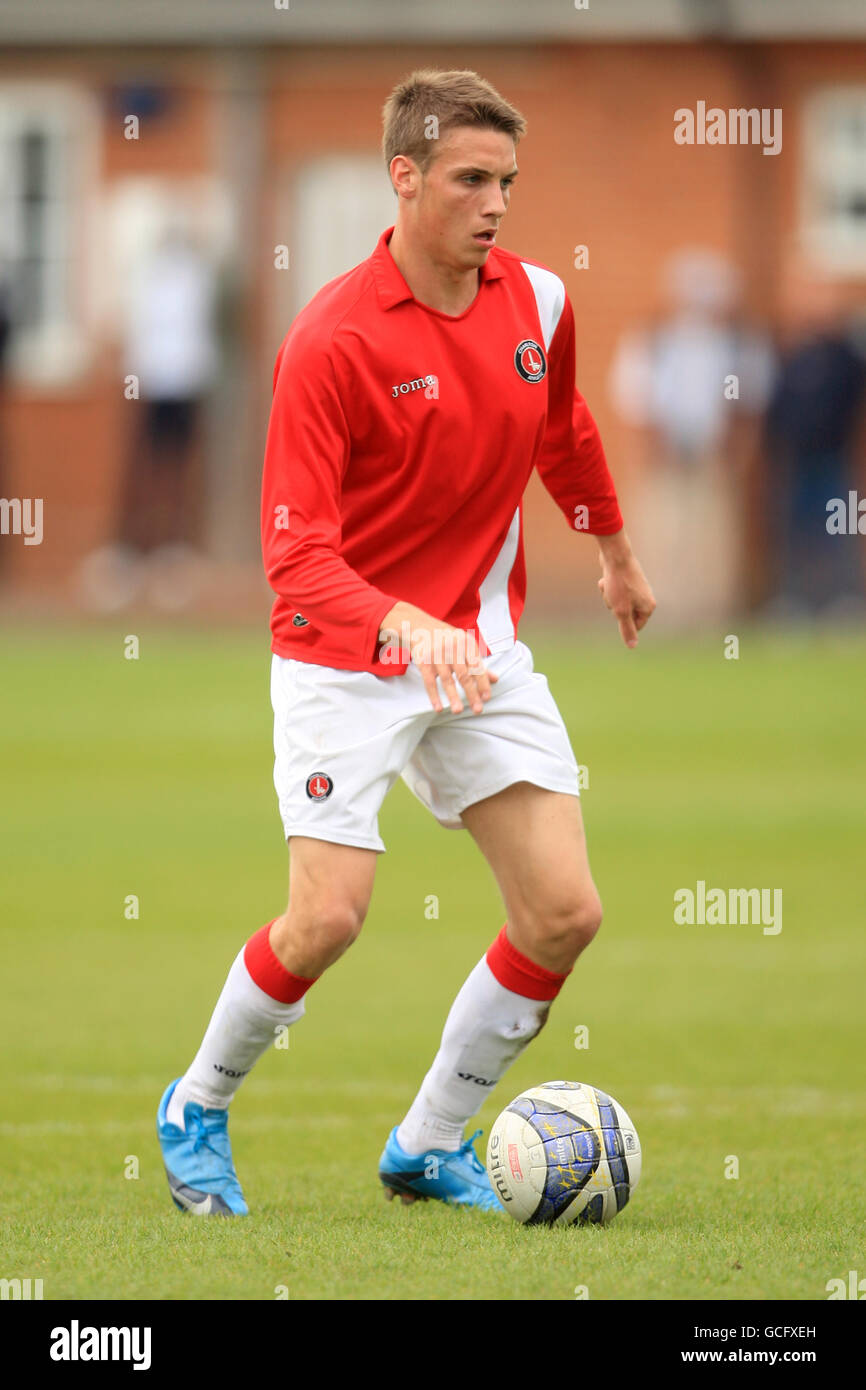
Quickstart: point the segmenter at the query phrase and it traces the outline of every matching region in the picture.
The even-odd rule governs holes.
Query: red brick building
[[[414,67],[471,67],[492,81],[527,117],[530,132],[519,152],[521,176],[500,240],[561,274],[576,307],[579,383],[596,415],[627,507],[631,450],[628,432],[611,408],[607,380],[614,347],[625,329],[654,311],[663,261],[677,245],[698,244],[725,252],[742,271],[750,312],[772,324],[779,316],[783,267],[793,254],[836,279],[854,314],[866,310],[866,11],[844,4],[727,5],[725,25],[713,27],[714,6],[615,4],[570,10],[562,4],[324,4],[260,5],[193,0],[168,5],[6,1],[0,25],[0,258],[24,305],[9,344],[0,415],[0,495],[44,498],[45,538],[38,550],[4,535],[6,592],[67,595],[80,558],[110,534],[130,420],[118,343],[129,266],[166,219],[182,208],[221,267],[230,294],[220,380],[209,407],[202,479],[208,547],[226,575],[256,574],[258,485],[274,355],[292,316],[322,282],[366,256],[396,207],[379,152],[381,106],[392,85]],[[573,577],[585,602],[596,563],[592,544],[571,534],[536,479],[526,503],[530,601],[565,600]],[[766,155],[760,144],[676,143],[676,110],[706,108],[781,110],[782,149]],[[574,266],[578,247],[585,247],[589,265]]]

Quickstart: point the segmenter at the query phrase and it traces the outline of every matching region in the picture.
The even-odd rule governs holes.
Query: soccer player
[[[227,1108],[238,1086],[281,1029],[302,1018],[307,992],[357,937],[369,906],[381,841],[376,817],[398,775],[444,827],[467,828],[491,866],[502,894],[508,920],[461,988],[446,1020],[438,1051],[408,1112],[387,1138],[378,1171],[387,1195],[503,1210],[464,1129],[492,1088],[545,1024],[552,1002],[601,922],[601,904],[590,873],[579,802],[577,767],[559,711],[517,630],[525,595],[521,497],[535,468],[571,526],[597,537],[602,572],[599,588],[630,648],[656,603],[631,550],[596,426],[575,384],[574,315],[562,282],[552,271],[495,244],[517,172],[515,155],[526,121],[490,84],[471,71],[418,71],[396,87],[385,104],[383,149],[399,211],[367,260],[323,287],[293,323],[278,352],[264,468],[262,522],[265,567],[276,597],[272,617],[275,783],[290,856],[288,909],[252,935],[233,962],[198,1054],[162,1097],[157,1123],[171,1194],[177,1205],[198,1214],[245,1214],[248,1209],[233,1166],[227,1128]]]

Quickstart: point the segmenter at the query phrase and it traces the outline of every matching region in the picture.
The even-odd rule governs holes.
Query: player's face
[[[507,209],[512,185],[517,174],[514,141],[503,132],[460,126],[444,136],[426,173],[421,179],[416,208],[416,231],[433,258],[459,269],[468,270],[484,264],[495,241],[496,231]]]

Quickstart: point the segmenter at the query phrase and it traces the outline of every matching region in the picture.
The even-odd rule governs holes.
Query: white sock
[[[466,1122],[479,1110],[495,1084],[545,1024],[551,1001],[533,1000],[505,988],[495,977],[484,957],[478,962],[460,990],[449,1013],[438,1052],[411,1107],[397,1131],[397,1141],[408,1154],[420,1154],[432,1148],[456,1150],[462,1142]]]
[[[231,968],[196,1057],[177,1085],[167,1108],[167,1121],[183,1128],[183,1108],[190,1100],[207,1108],[226,1108],[251,1067],[275,1040],[280,1029],[299,1020],[305,1011],[303,998],[294,1003],[284,1004],[272,998],[255,983],[247,968],[242,947]]]

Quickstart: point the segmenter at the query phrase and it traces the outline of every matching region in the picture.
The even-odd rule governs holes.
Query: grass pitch
[[[375,1171],[386,1133],[403,1115],[433,1055],[451,998],[504,920],[494,881],[466,833],[442,831],[399,782],[379,819],[389,853],[381,857],[372,908],[360,940],[315,988],[287,1049],[266,1054],[232,1105],[234,1157],[253,1215],[237,1222],[196,1221],[171,1206],[153,1127],[161,1090],[192,1058],[229,964],[245,938],[285,906],[286,858],[272,785],[266,634],[141,631],[140,659],[124,660],[123,628],[7,634],[2,643],[0,958],[2,974],[2,1277],[42,1278],[45,1299],[572,1299],[585,1289],[590,1299],[825,1299],[827,1280],[866,1270],[863,1116],[866,1075],[863,902],[866,645],[849,637],[786,638],[744,630],[738,660],[725,660],[722,634],[701,644],[656,641],[649,630],[636,653],[626,652],[612,627],[603,638],[523,632],[561,707],[590,784],[582,797],[593,868],[605,905],[605,925],[556,1002],[548,1025],[485,1104],[477,1123],[486,1131],[499,1109],[523,1087],[557,1077],[588,1081],[613,1093],[628,1109],[643,1141],[644,1175],[631,1203],[608,1229],[538,1229],[433,1204],[385,1204]],[[759,925],[676,925],[673,894],[701,880],[709,887],[783,889],[783,930],[770,936]],[[439,896],[439,919],[425,917],[427,895]]]

